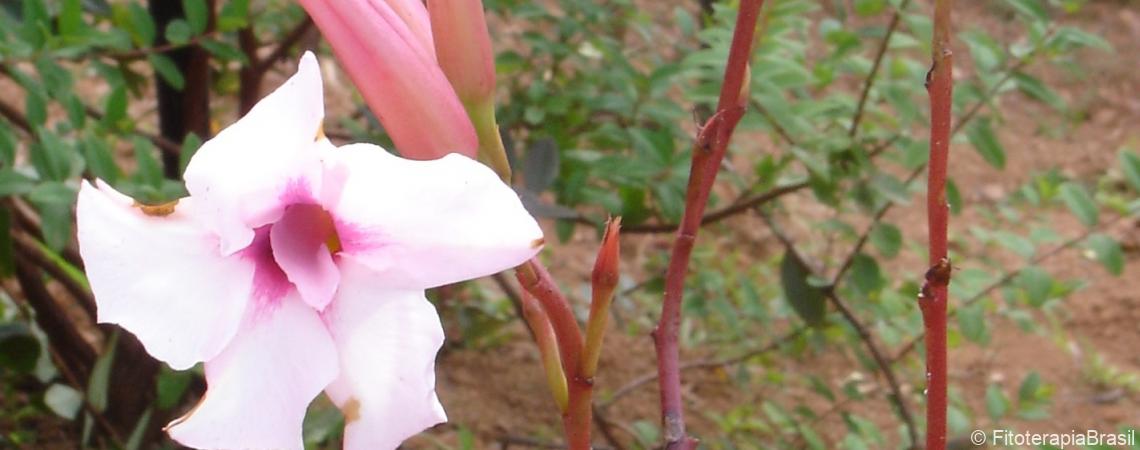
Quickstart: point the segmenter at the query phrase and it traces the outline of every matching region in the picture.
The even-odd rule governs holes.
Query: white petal
[[[375,450],[394,449],[404,440],[431,426],[446,421],[446,416],[435,392],[434,362],[436,354],[445,339],[437,313],[420,290],[391,290],[366,267],[350,261],[341,261],[342,283],[335,300],[324,316],[336,343],[341,366],[340,376],[326,391],[330,397],[345,413],[346,421],[344,448],[348,450]]]
[[[319,159],[316,141],[324,114],[321,74],[315,57],[307,51],[301,60],[298,72],[275,91],[264,98],[246,115],[203,145],[190,161],[184,176],[189,193],[201,202],[207,225],[221,237],[222,251],[227,255],[242,249],[252,241],[254,229],[280,218],[284,206],[311,200],[310,193],[319,190],[320,178]]]
[[[185,446],[210,449],[302,449],[302,423],[308,405],[337,375],[337,358],[333,343],[319,316],[293,293],[274,305],[250,312],[240,332],[221,355],[205,364],[208,392],[198,405],[185,416],[168,425],[167,430],[172,438]]]
[[[322,203],[335,218],[343,255],[360,261],[377,271],[387,280],[389,286],[422,289],[492,274],[518,264],[538,253],[543,241],[542,230],[523,207],[517,195],[487,167],[462,155],[450,154],[438,160],[416,161],[399,158],[374,145],[355,144],[324,152],[325,180]]]
[[[100,181],[97,189],[85,181],[81,185],[77,208],[77,227],[80,250],[98,308],[98,322],[118,324],[135,334],[151,355],[180,370],[216,356],[235,334],[251,296],[254,265],[238,257],[224,258],[218,252],[218,240],[191,218],[196,204],[193,198],[184,198],[171,209],[151,208],[149,216],[131,200]]]

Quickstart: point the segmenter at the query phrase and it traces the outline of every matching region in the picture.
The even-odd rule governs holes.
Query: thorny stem
[[[936,0],[934,6],[934,29],[932,47],[932,66],[927,77],[927,87],[931,108],[930,149],[927,195],[927,207],[929,242],[929,269],[918,300],[924,321],[927,365],[927,425],[926,446],[928,450],[946,449],[947,380],[947,319],[948,285],[951,273],[947,244],[949,209],[945,196],[951,124],[953,54],[950,48],[951,8],[953,0]]]
[[[657,357],[663,430],[667,449],[691,449],[696,447],[696,440],[688,436],[685,430],[681,389],[678,334],[681,320],[681,302],[691,254],[711,189],[733,131],[743,114],[746,100],[746,77],[757,21],[763,0],[741,0],[716,112],[706,123],[698,134],[694,148],[686,196],[684,215],[673,244],[670,261],[665,278],[665,295],[660,320],[653,334]]]

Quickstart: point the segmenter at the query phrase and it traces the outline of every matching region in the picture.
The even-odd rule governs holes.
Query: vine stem
[[[665,279],[665,293],[660,320],[652,334],[655,342],[659,379],[661,410],[666,450],[695,448],[697,441],[686,434],[684,420],[680,378],[679,333],[684,282],[693,248],[710,192],[734,129],[744,113],[747,99],[749,64],[757,21],[764,0],[741,0],[716,111],[698,133],[694,146],[683,217],[672,247],[670,260]]]
[[[953,54],[950,48],[952,0],[936,0],[934,4],[934,29],[932,45],[932,66],[927,77],[927,88],[930,99],[931,117],[929,170],[927,192],[927,206],[930,268],[925,275],[926,280],[919,296],[919,305],[922,313],[925,331],[927,375],[927,425],[926,446],[928,450],[946,449],[947,381],[947,319],[948,285],[952,270],[948,258],[948,227],[949,209],[945,196],[951,126]]]

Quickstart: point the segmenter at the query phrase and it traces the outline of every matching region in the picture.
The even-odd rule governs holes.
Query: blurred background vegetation
[[[927,153],[927,104],[923,82],[929,64],[930,6],[926,0],[767,0],[751,69],[751,100],[717,184],[686,291],[682,342],[690,425],[708,448],[906,448],[923,427],[921,321],[915,299],[925,266],[925,211],[920,199]],[[0,225],[0,448],[172,448],[159,429],[193,405],[206,388],[199,369],[177,373],[149,358],[130,334],[94,322],[94,306],[74,243],[74,202],[80,178],[100,178],[145,203],[185,196],[180,173],[197,147],[291,73],[304,48],[323,54],[328,102],[326,133],[333,141],[390,143],[297,4],[273,0],[2,0],[0,4]],[[958,446],[972,429],[1117,431],[1140,425],[1140,280],[1137,267],[1140,158],[1137,154],[1140,78],[1134,72],[1140,37],[1140,4],[1126,0],[998,0],[956,3],[955,135],[951,160],[952,329],[950,429]],[[659,311],[670,234],[681,214],[692,141],[718,93],[736,8],[735,1],[552,0],[485,0],[499,74],[499,123],[517,176],[513,185],[552,237],[544,258],[584,319],[590,269],[604,217],[623,216],[623,276],[596,390],[596,443],[604,448],[652,448],[660,442],[652,349],[648,336]],[[536,351],[510,302],[511,287],[479,281],[438,289],[431,295],[444,317],[449,339],[439,363],[439,391],[452,421],[408,443],[410,448],[469,448],[558,445],[558,415],[544,385]],[[306,420],[306,446],[337,449],[342,417],[327,401],[317,401]]]

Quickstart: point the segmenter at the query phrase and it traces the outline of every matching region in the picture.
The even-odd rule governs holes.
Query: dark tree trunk
[[[198,46],[185,46],[163,52],[175,63],[185,80],[185,87],[181,90],[176,89],[156,74],[155,78],[160,134],[171,141],[181,143],[188,133],[194,133],[204,140],[209,137],[209,86],[209,53]],[[148,0],[148,6],[157,30],[165,30],[167,25],[174,20],[185,16],[181,1],[171,0]],[[164,176],[171,179],[180,179],[179,155],[164,151],[163,157]],[[164,34],[159,32],[156,45],[163,45],[167,43]],[[208,0],[207,4],[213,21],[214,0]]]

